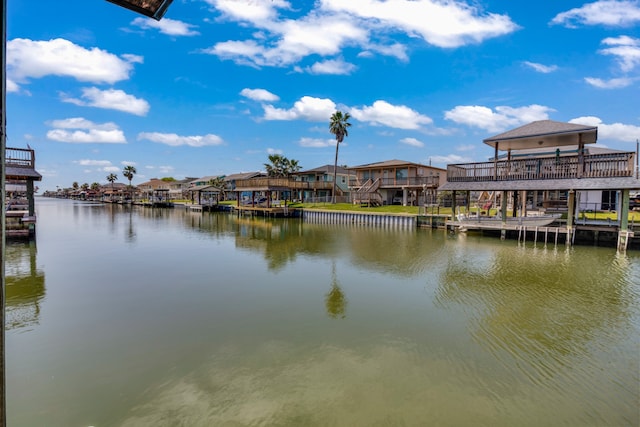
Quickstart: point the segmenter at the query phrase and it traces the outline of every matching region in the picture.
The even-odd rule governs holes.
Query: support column
[[[621,190],[620,213],[621,216],[620,221],[620,226],[618,238],[618,243],[617,247],[618,251],[626,251],[628,244],[629,239],[634,235],[633,231],[629,231],[628,226],[629,204],[629,189]]]
[[[402,190],[403,194],[402,199],[402,204],[403,206],[407,206],[408,195],[408,191],[406,187],[405,186]]]
[[[575,200],[575,190],[569,190],[568,195],[568,200],[567,221],[567,225],[566,244],[571,246],[572,242],[572,238],[574,230],[574,225],[573,220],[574,222]]]
[[[34,198],[35,194],[34,185],[34,181],[30,179],[26,181],[27,196],[28,204],[28,212],[29,216],[34,216],[35,214],[35,202]]]
[[[504,240],[506,237],[506,229],[505,229],[507,222],[507,202],[508,204],[507,196],[508,192],[506,191],[502,191],[501,202],[501,217],[502,221],[501,240]]]
[[[457,220],[456,215],[456,197],[457,195],[455,190],[453,190],[452,193],[452,221],[456,221]]]
[[[521,215],[519,215],[523,217],[527,216],[527,205],[526,207],[527,201],[527,191],[525,190],[520,192],[521,204]]]
[[[471,200],[471,191],[469,190],[467,190],[466,197],[466,202],[467,214],[471,213],[470,212]]]

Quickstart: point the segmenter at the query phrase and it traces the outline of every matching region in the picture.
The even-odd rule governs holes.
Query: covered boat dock
[[[512,216],[527,216],[527,208],[541,211],[562,210],[566,212],[565,232],[568,245],[572,243],[575,231],[580,229],[578,210],[579,194],[599,192],[606,196],[613,193],[618,196],[608,209],[615,207],[619,220],[614,224],[605,222],[602,227],[610,230],[614,226],[618,233],[617,247],[624,251],[634,234],[628,223],[630,190],[640,189],[637,166],[637,152],[587,148],[589,144],[595,144],[597,140],[597,127],[543,120],[529,124],[484,140],[484,143],[494,148],[494,157],[486,162],[447,165],[447,183],[440,187],[438,191],[452,191],[454,213],[457,208],[457,192],[467,192],[465,206],[470,206],[470,192],[491,192],[504,221],[500,226],[491,228],[500,231],[504,239],[507,228],[508,200],[512,199]],[[454,215],[449,225],[455,228],[460,227]],[[588,227],[593,228],[597,226],[592,223]],[[507,153],[500,156],[500,150]]]

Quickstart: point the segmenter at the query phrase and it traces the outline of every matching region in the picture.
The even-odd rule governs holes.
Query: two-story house
[[[423,164],[394,159],[386,161],[355,166],[348,169],[356,173],[349,183],[353,203],[365,203],[376,205],[400,204],[404,206],[420,204],[420,201],[427,204],[431,200],[435,200],[437,188],[446,182],[446,169],[439,168]]]

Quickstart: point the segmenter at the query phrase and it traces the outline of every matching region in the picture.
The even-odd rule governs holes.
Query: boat
[[[513,217],[506,217],[506,226],[543,227],[549,225],[561,217],[561,213],[556,213],[552,214],[542,214]],[[456,214],[456,220],[461,227],[471,227],[475,226],[490,227],[500,228],[505,222],[499,214],[495,216],[485,216],[474,214]]]

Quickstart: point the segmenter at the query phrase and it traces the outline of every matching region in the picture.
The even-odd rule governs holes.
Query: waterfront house
[[[394,159],[380,162],[351,167],[347,168],[355,173],[355,177],[351,178],[349,182],[353,203],[364,203],[374,205],[402,204],[404,206],[435,202],[438,187],[444,184],[446,180],[446,170],[428,165]]]
[[[334,173],[334,165],[325,165],[315,168],[296,172],[292,174],[294,181],[312,183],[325,183],[329,185],[319,185],[311,187],[307,189],[300,189],[294,197],[299,200],[330,200],[332,196]],[[336,197],[349,198],[349,182],[356,177],[355,172],[345,167],[338,166],[335,170],[336,180]]]
[[[494,157],[486,162],[447,165],[446,183],[440,186],[439,191],[452,191],[456,202],[455,192],[480,192],[485,191],[500,193],[500,210],[504,219],[507,215],[507,202],[512,199],[512,215],[526,216],[528,207],[547,209],[565,209],[567,213],[567,241],[576,229],[575,219],[578,215],[577,193],[584,194],[586,198],[595,191],[602,195],[599,203],[611,206],[611,191],[621,194],[614,200],[618,214],[618,246],[626,248],[628,239],[634,235],[628,227],[629,191],[640,188],[638,171],[634,170],[635,152],[612,150],[598,151],[587,146],[597,142],[597,127],[546,120],[534,122],[486,139],[482,141],[494,149]]]

